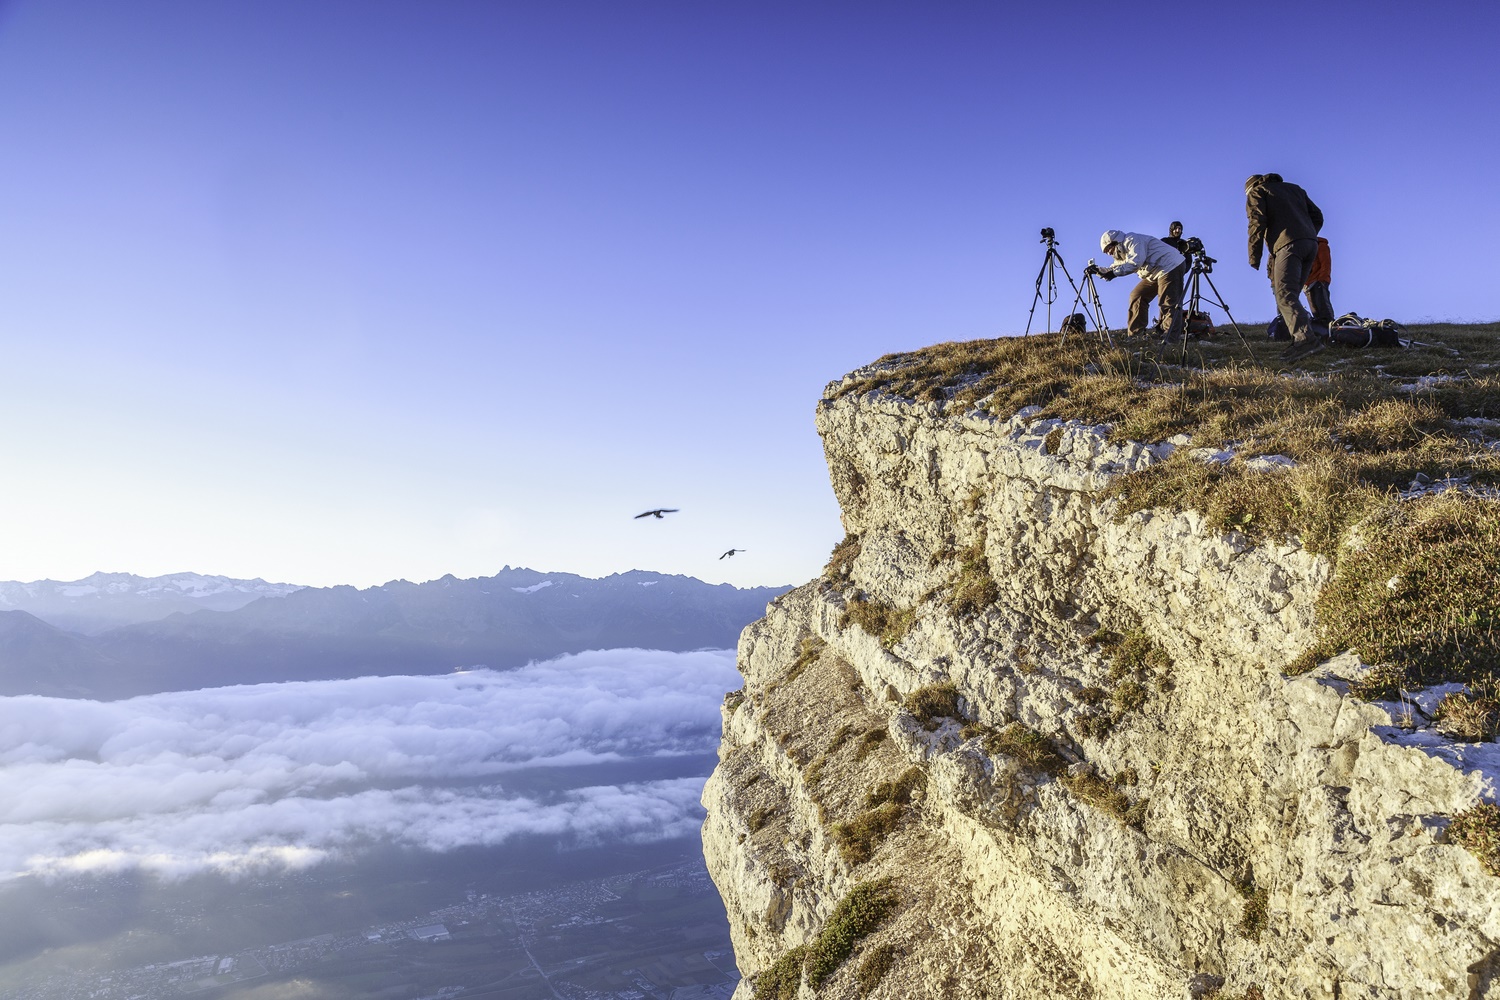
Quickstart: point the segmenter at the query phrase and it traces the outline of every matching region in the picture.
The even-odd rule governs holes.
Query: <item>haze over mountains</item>
[[[601,579],[507,567],[493,577],[462,580],[449,576],[422,584],[398,581],[371,588],[314,588],[186,574],[148,579],[122,574],[98,574],[76,582],[0,583],[0,664],[0,695],[34,694],[102,699],[239,684],[345,678],[376,674],[430,674],[477,666],[503,669],[582,650],[633,647],[676,651],[734,647],[741,628],[764,613],[765,605],[786,588],[742,589],[638,570]]]

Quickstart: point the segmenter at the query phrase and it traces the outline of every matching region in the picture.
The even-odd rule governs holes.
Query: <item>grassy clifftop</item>
[[[1464,681],[1474,701],[1491,703],[1483,731],[1493,739],[1500,712],[1500,420],[1500,324],[1411,326],[1412,348],[1366,351],[1331,348],[1291,367],[1276,360],[1282,346],[1245,327],[1247,346],[1231,332],[1159,356],[1155,346],[1123,341],[1111,350],[1092,338],[1044,336],[940,344],[917,352],[889,355],[838,388],[839,395],[882,393],[1005,417],[1028,405],[1042,407],[1039,415],[1110,425],[1115,439],[1181,444],[1167,461],[1116,480],[1111,489],[1121,515],[1152,507],[1199,510],[1215,528],[1262,539],[1288,540],[1328,555],[1336,564],[1335,577],[1319,602],[1319,643],[1301,659],[1304,667],[1350,647],[1381,667],[1362,685],[1365,697],[1384,697],[1446,681]]]

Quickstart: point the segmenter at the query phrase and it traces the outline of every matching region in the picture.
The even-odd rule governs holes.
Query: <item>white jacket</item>
[[[1183,263],[1185,259],[1176,249],[1156,238],[1142,234],[1110,230],[1101,235],[1101,249],[1113,242],[1117,244],[1113,253],[1116,263],[1109,267],[1101,267],[1100,272],[1116,276],[1137,272],[1143,280],[1155,281]]]

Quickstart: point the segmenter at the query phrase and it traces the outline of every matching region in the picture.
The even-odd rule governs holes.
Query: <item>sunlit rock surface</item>
[[[827,997],[1330,998],[1500,997],[1500,882],[1445,836],[1448,816],[1493,795],[1493,755],[1436,736],[1421,705],[1368,704],[1346,693],[1361,664],[1344,656],[1296,679],[1281,672],[1313,640],[1314,600],[1331,573],[1328,562],[1291,544],[1253,545],[1239,535],[1210,532],[1197,514],[1155,510],[1118,519],[1100,493],[1112,477],[1159,460],[1186,443],[1111,445],[1106,428],[1017,414],[1006,420],[878,395],[838,398],[833,384],[816,417],[851,543],[826,575],[778,599],[739,641],[745,693],[726,702],[720,764],[704,791],[706,857],[727,906],[743,981],[735,1000],[753,997],[758,977],[790,949],[813,940],[851,886],[890,877],[903,904],[815,993]],[[887,835],[873,837],[867,861],[846,845],[871,810],[869,793],[916,766],[926,785],[883,813]],[[957,688],[960,719],[918,720],[903,706],[914,691],[947,681]],[[995,586],[980,609],[954,612],[951,597],[982,553]],[[844,615],[859,601],[908,616],[882,639]],[[1132,637],[1156,650],[1147,664],[1123,671],[1104,631]],[[1002,737],[1044,736],[1057,755],[1039,764]]]

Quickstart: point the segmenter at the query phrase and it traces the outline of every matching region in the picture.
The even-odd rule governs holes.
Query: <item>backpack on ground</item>
[[[1360,317],[1357,313],[1350,312],[1339,317],[1329,329],[1329,339],[1332,344],[1358,349],[1406,347],[1403,336],[1407,331],[1391,319],[1378,320]]]
[[[1063,335],[1072,334],[1082,335],[1086,332],[1087,315],[1081,312],[1069,315],[1061,324],[1060,331]]]
[[[1267,336],[1270,341],[1290,341],[1293,339],[1290,332],[1281,316],[1277,315],[1267,326]]]
[[[1186,335],[1195,338],[1202,338],[1212,336],[1215,330],[1209,314],[1202,311],[1195,311],[1187,314],[1185,318]]]

